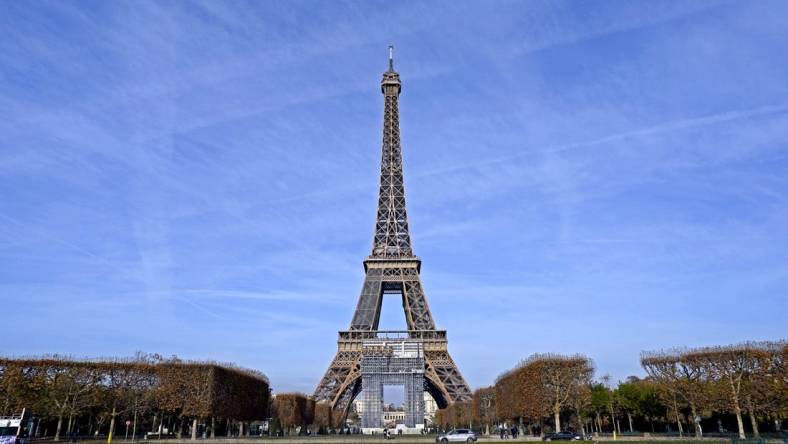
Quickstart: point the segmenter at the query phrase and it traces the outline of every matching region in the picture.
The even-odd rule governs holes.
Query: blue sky
[[[347,329],[363,278],[362,260],[371,250],[382,123],[381,74],[386,67],[386,46],[395,44],[396,67],[402,76],[401,121],[410,222],[415,252],[424,260],[422,278],[437,324],[448,330],[453,356],[473,388],[493,383],[495,376],[535,352],[585,353],[615,379],[639,373],[639,351],[683,345],[694,346],[788,337],[788,50],[788,3],[783,1],[425,2],[1,2],[0,30],[0,301],[5,307],[2,354],[68,353],[77,356],[132,355],[136,350],[232,362],[267,372],[275,389],[311,392],[335,352],[336,330]],[[385,300],[383,327],[405,325],[396,300]]]

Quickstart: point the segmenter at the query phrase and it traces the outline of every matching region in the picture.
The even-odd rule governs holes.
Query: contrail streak
[[[720,113],[668,122],[611,135],[596,139],[559,145],[547,146],[539,149],[521,153],[451,166],[418,174],[414,177],[426,177],[448,173],[466,169],[506,162],[539,152],[555,153],[580,148],[590,147],[631,138],[667,133],[686,129],[706,126],[788,111],[788,104],[779,104],[741,110],[734,110]]]

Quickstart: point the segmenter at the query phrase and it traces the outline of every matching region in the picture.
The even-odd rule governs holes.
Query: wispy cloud
[[[347,327],[363,281],[362,261],[370,250],[380,152],[382,104],[378,81],[386,63],[385,47],[393,42],[403,83],[400,112],[410,221],[417,252],[424,261],[423,280],[436,320],[450,331],[452,353],[473,385],[488,384],[497,373],[534,351],[587,352],[616,377],[639,371],[635,357],[640,348],[683,344],[693,325],[703,325],[698,341],[723,343],[782,332],[788,238],[785,233],[788,150],[788,70],[780,56],[788,44],[782,2],[617,3],[589,6],[570,2],[428,3],[389,4],[353,2],[322,8],[310,3],[142,3],[88,8],[69,2],[8,4],[0,19],[6,37],[0,42],[0,263],[0,298],[18,308],[0,330],[22,352],[60,352],[90,355],[146,350],[231,361],[266,371],[278,390],[310,390],[334,352],[336,331]],[[550,328],[554,315],[568,313],[580,320],[560,336]],[[732,330],[726,313],[736,310],[742,323]],[[588,330],[606,338],[588,345]]]

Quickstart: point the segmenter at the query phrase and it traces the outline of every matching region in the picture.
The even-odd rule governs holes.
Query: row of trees
[[[720,432],[729,419],[741,438],[745,438],[745,416],[754,436],[760,436],[759,425],[771,422],[778,431],[788,411],[787,341],[642,353],[640,361],[648,376],[643,379],[631,377],[613,389],[607,376],[595,381],[593,362],[583,355],[535,354],[498,377],[493,386],[476,390],[470,402],[457,402],[435,414],[438,427],[474,427],[489,430],[491,426],[504,423],[530,428],[531,433],[571,429],[584,434],[590,432],[621,432],[621,421],[627,422],[629,431],[644,425],[654,432],[657,427],[676,427],[682,435],[686,424],[699,437],[703,435],[703,425],[715,419]],[[19,359],[0,358],[0,415],[11,415],[25,408],[40,419],[30,435],[61,438],[63,434],[115,434],[117,420],[126,420],[134,439],[139,429],[162,432],[165,428],[181,437],[187,428],[194,440],[200,423],[213,438],[222,430],[229,436],[234,428],[240,436],[249,432],[248,421],[271,419],[270,432],[292,433],[296,429],[317,431],[340,427],[342,420],[326,403],[316,403],[311,397],[298,393],[282,393],[271,399],[268,378],[258,372],[212,362],[189,362],[153,355],[140,354],[129,360],[75,360],[57,356]]]
[[[608,376],[594,381],[594,367],[590,359],[579,355],[569,356],[550,354],[532,356],[498,377],[494,386],[476,390],[471,402],[455,403],[437,413],[435,422],[442,427],[475,427],[488,430],[491,425],[505,423],[528,427],[534,432],[549,428],[558,431],[573,428],[577,433],[600,432],[621,432],[621,421],[628,423],[629,432],[634,432],[636,426],[646,426],[652,433],[659,426],[669,430],[674,424],[682,435],[686,424],[691,424],[697,436],[702,436],[702,422],[716,419],[718,431],[723,432],[723,422],[734,417],[739,437],[745,438],[743,415],[748,414],[753,436],[760,436],[758,423],[771,422],[778,431],[781,427],[781,421],[788,413],[788,375],[786,368],[787,341],[740,344],[731,346],[643,353],[641,363],[648,376],[643,379],[632,377],[612,388]]]
[[[226,364],[211,362],[186,362],[174,357],[166,359],[158,355],[139,354],[132,359],[76,360],[59,356],[36,358],[0,358],[0,415],[17,414],[24,408],[40,419],[35,429],[28,432],[34,436],[47,435],[49,428],[41,430],[41,425],[51,421],[54,426],[54,439],[59,440],[63,434],[82,434],[105,433],[110,436],[115,433],[117,420],[126,418],[132,427],[132,438],[136,437],[138,424],[144,423],[160,433],[165,426],[171,430],[177,426],[181,435],[185,426],[190,428],[192,438],[196,438],[198,420],[210,420],[210,434],[215,435],[217,418],[227,419],[227,431],[231,428],[234,421],[248,421],[268,418],[269,381],[262,373]]]
[[[767,417],[779,423],[788,412],[788,373],[785,368],[788,355],[788,342],[762,342],[727,346],[642,353],[641,363],[649,376],[661,389],[673,414],[679,416],[683,408],[688,409],[693,420],[695,436],[702,436],[701,417],[713,411],[735,414],[739,438],[745,438],[743,415],[748,414],[753,435],[759,437],[758,416]],[[681,420],[677,424],[681,431]]]
[[[591,399],[591,381],[594,369],[592,362],[586,357],[579,355],[567,356],[555,354],[537,354],[526,359],[513,369],[506,372],[498,377],[494,386],[476,390],[470,402],[456,402],[436,413],[436,424],[443,428],[463,426],[471,428],[475,424],[480,427],[485,427],[487,434],[491,425],[504,422],[517,422],[522,426],[524,421],[536,425],[542,424],[545,418],[552,418],[556,430],[561,430],[561,415],[569,409],[578,410]]]
[[[244,435],[249,433],[249,422],[271,419],[270,432],[293,433],[297,428],[319,430],[338,426],[342,418],[338,418],[327,403],[316,403],[313,398],[301,393],[283,393],[271,398],[268,379],[261,373],[227,364],[186,361],[173,357],[166,359],[158,355],[139,354],[131,359],[76,360],[59,356],[20,359],[0,358],[0,416],[17,414],[24,408],[40,419],[37,430],[28,431],[32,436],[53,435],[55,440],[74,433],[90,435],[97,431],[107,435],[116,433],[117,421],[128,420],[132,440],[138,436],[139,427],[144,424],[146,430],[162,433],[165,428],[181,437],[186,428],[196,440],[199,423],[203,424],[212,438],[221,430],[226,434]],[[44,428],[49,421],[53,428]]]

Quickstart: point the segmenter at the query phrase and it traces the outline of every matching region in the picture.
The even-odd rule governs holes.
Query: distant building
[[[424,391],[424,410],[425,424],[430,424],[434,423],[435,414],[438,409],[437,403],[430,394],[431,393]]]
[[[402,423],[405,417],[404,406],[395,406],[391,404],[388,405],[384,406],[382,416],[384,424],[395,423]],[[424,392],[424,414],[425,424],[433,424],[435,414],[438,409],[437,403],[429,393],[430,392]],[[351,410],[360,416],[363,412],[363,403],[359,396],[353,403]]]
[[[384,411],[382,414],[384,426],[389,426],[397,424],[402,424],[405,419],[405,412],[403,408],[402,410]]]

